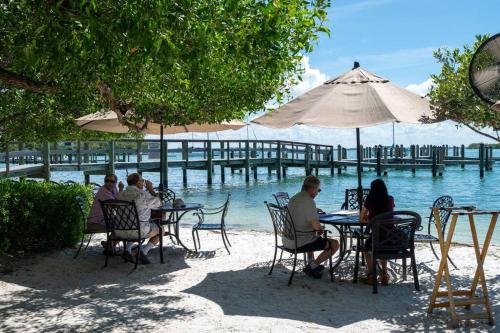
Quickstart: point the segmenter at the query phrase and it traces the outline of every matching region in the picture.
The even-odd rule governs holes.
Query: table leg
[[[187,212],[187,211],[179,215],[177,211],[175,215],[176,217],[175,221],[176,221],[174,229],[175,235],[173,236],[177,239],[178,245],[182,246],[186,251],[192,252],[193,251],[183,244],[180,238],[179,227],[180,221],[182,218]]]
[[[434,210],[436,226],[442,255],[436,278],[435,284],[428,309],[428,313],[432,313],[441,284],[443,272],[447,288],[453,327],[454,326],[458,325],[457,316],[454,303],[453,292],[450,280],[447,258],[457,221],[458,216],[453,214],[446,242],[444,242],[444,237],[442,231],[442,226],[439,214],[439,210]]]
[[[346,241],[344,233],[343,234],[344,230],[342,226],[339,227],[335,225],[332,226],[339,232],[340,243],[339,250],[339,256],[336,262],[332,267],[332,272],[338,267],[344,258],[345,252],[345,247]]]
[[[474,216],[471,214],[468,215],[473,241],[474,247],[477,263],[476,276],[478,271],[479,273],[478,279],[481,283],[482,290],[484,303],[486,310],[488,318],[488,325],[494,325],[494,320],[492,315],[491,306],[489,301],[489,297],[484,273],[483,264],[486,253],[483,245],[483,253],[481,253],[478,240],[477,233],[475,225]],[[470,298],[473,298],[475,293],[475,287],[477,286],[477,282],[476,285],[472,285]],[[496,217],[494,215],[490,224],[490,230],[494,218]],[[474,283],[476,280],[474,277]],[[482,255],[484,252],[484,256]]]

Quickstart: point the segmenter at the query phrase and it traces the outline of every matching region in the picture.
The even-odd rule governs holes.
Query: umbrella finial
[[[359,62],[358,61],[354,61],[354,64],[353,69],[359,68],[360,66]]]

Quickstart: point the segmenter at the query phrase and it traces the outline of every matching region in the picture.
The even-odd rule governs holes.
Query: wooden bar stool
[[[446,241],[443,236],[439,208],[434,208],[433,211],[442,255],[428,309],[428,313],[432,313],[434,308],[443,307],[449,308],[451,316],[453,329],[458,327],[459,320],[474,319],[487,319],[489,325],[494,325],[494,319],[489,298],[483,266],[498,217],[500,211],[477,211],[479,210],[456,211],[452,208],[446,208],[452,211],[452,217]],[[456,224],[459,216],[467,216],[469,223],[471,233],[477,262],[477,265],[470,289],[464,290],[454,290],[451,284],[450,274],[447,259],[448,253],[451,246]],[[477,215],[491,215],[489,226],[482,249],[480,249],[474,218]],[[457,314],[456,307],[463,307],[469,310],[473,304],[484,305],[484,311],[480,312],[461,314]],[[446,290],[440,290],[443,274],[446,286]],[[480,282],[482,292],[480,296],[476,296],[476,290]],[[437,302],[437,297],[447,297],[449,301]]]

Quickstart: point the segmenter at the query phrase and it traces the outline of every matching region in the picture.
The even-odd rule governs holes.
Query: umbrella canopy
[[[286,128],[297,124],[310,125],[331,128],[361,128],[391,122],[419,123],[422,118],[432,118],[431,106],[428,100],[407,90],[393,84],[388,80],[367,71],[356,65],[353,69],[334,79],[327,81],[275,110],[253,120],[252,122],[263,126],[277,128]]]
[[[360,127],[366,127],[391,122],[417,123],[425,119],[432,119],[432,109],[429,101],[414,93],[393,84],[388,80],[361,68],[355,61],[353,69],[332,80],[327,81],[275,110],[253,120],[252,122],[264,126],[274,128],[286,128],[296,125],[310,125],[329,128],[356,128],[358,192],[359,207],[362,207],[361,159],[360,146]]]
[[[494,110],[499,111],[500,111],[500,101],[497,101],[491,108]]]
[[[86,115],[75,120],[77,125],[81,128],[87,130],[92,130],[113,133],[126,133],[130,130],[127,126],[120,123],[118,117],[114,111],[106,110],[102,110],[100,111]],[[247,125],[244,122],[239,120],[231,120],[233,121],[210,124],[209,123],[193,124],[178,126],[164,126],[163,130],[165,134],[172,134],[192,132],[217,132],[227,130],[237,130]],[[161,135],[161,125],[157,123],[151,123],[151,121],[143,131],[146,134]]]

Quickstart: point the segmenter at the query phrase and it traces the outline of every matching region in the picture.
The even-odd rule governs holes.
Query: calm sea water
[[[293,194],[300,190],[304,174],[304,169],[288,169],[287,179],[277,180],[275,174],[268,176],[267,168],[258,169],[258,180],[253,180],[253,174],[250,183],[245,183],[245,175],[236,171],[233,176],[226,169],[226,184],[220,184],[220,169],[216,167],[212,186],[206,185],[206,171],[188,170],[188,184],[185,189],[182,184],[182,174],[181,169],[170,168],[169,173],[169,185],[184,201],[201,203],[208,207],[222,205],[227,194],[231,193],[231,203],[228,218],[229,228],[272,231],[272,224],[264,202],[265,200],[273,202],[272,193],[283,191]],[[409,171],[400,171],[390,170],[387,176],[382,177],[386,182],[390,192],[395,198],[397,209],[413,210],[422,215],[425,224],[430,212],[429,208],[437,197],[447,194],[453,196],[457,205],[474,205],[482,209],[500,209],[500,163],[495,164],[492,171],[487,171],[484,179],[480,180],[478,167],[469,165],[463,169],[459,167],[447,167],[442,177],[432,177],[430,170],[419,170],[414,174]],[[320,171],[319,176],[322,182],[322,191],[316,200],[319,207],[326,211],[339,210],[342,203],[345,189],[356,187],[357,180],[354,168],[349,168],[340,175],[330,176],[329,170]],[[465,219],[458,222],[455,239],[462,242],[472,243],[468,223]],[[52,172],[52,178],[57,181],[73,180],[83,182],[83,172]],[[363,186],[368,187],[371,181],[377,177],[374,170],[363,172]],[[485,235],[488,221],[483,218],[478,218],[479,235]],[[159,173],[143,173],[144,178],[151,180],[154,184],[158,184]],[[136,170],[117,170],[118,179],[125,180],[127,174]],[[493,239],[494,244],[500,244],[500,230],[497,226]],[[102,176],[91,176],[91,182],[102,183]],[[187,213],[185,223],[194,223],[194,218]],[[468,151],[467,155],[471,156],[478,152]],[[493,156],[499,155],[498,149]],[[353,155],[352,150],[349,155]]]

